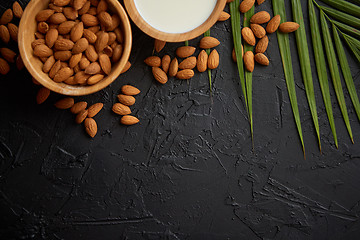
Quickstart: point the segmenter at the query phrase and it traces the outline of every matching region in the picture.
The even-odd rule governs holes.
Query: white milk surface
[[[137,10],[145,21],[154,28],[163,32],[170,33],[184,33],[192,30],[198,27],[208,19],[216,6],[217,0],[134,0]]]

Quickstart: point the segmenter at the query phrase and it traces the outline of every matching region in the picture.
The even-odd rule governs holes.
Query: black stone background
[[[331,85],[331,94],[340,149],[335,148],[321,96],[313,59],[312,64],[323,151],[319,152],[297,59],[294,34],[290,35],[299,106],[306,148],[306,160],[304,160],[289,101],[275,34],[271,35],[267,55],[270,59],[270,67],[256,66],[253,82],[254,128],[254,152],[252,145],[236,67],[231,59],[232,41],[230,21],[215,24],[210,33],[222,42],[218,49],[221,60],[220,67],[213,72],[213,99],[209,97],[208,75],[197,73],[189,82],[171,79],[163,86],[155,82],[148,67],[142,61],[152,54],[153,40],[133,26],[132,69],[106,89],[90,96],[77,97],[75,101],[86,100],[91,104],[102,101],[105,107],[96,118],[99,130],[97,136],[91,140],[86,134],[82,125],[75,124],[74,117],[70,112],[56,109],[52,104],[62,97],[53,93],[47,102],[39,106],[35,102],[35,96],[39,87],[32,84],[30,76],[24,71],[13,70],[11,74],[1,78],[0,113],[0,239],[359,239],[360,187],[360,127],[346,90],[346,97],[355,143],[351,144]],[[131,128],[120,125],[119,118],[110,111],[123,84],[132,84],[141,89],[132,112],[142,121]],[[360,67],[350,54],[348,59],[357,89],[360,87]],[[159,56],[169,53],[172,57],[179,43],[168,44]],[[255,11],[266,10],[272,12],[271,1],[268,0]],[[2,11],[11,5],[12,1],[1,0]],[[307,1],[303,1],[306,25],[308,28]],[[287,0],[288,15],[291,20],[290,4]],[[189,43],[198,46],[199,38]]]

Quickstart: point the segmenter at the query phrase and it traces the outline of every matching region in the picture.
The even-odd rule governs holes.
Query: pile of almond
[[[60,100],[55,103],[56,108],[65,110],[66,109],[70,109],[71,113],[75,114],[76,115],[75,122],[78,124],[82,124],[80,123],[84,122],[85,130],[90,137],[93,138],[97,133],[97,124],[94,118],[102,109],[103,107],[103,103],[96,103],[87,108],[88,104],[87,102],[83,101],[75,103],[74,99],[70,97],[68,97]]]
[[[292,22],[285,22],[280,24],[281,20],[280,15],[277,15],[272,18],[268,12],[264,11],[260,11],[252,16],[250,20],[250,28],[245,26],[242,30],[242,37],[245,43],[251,46],[255,46],[255,54],[251,51],[244,52],[242,51],[244,63],[246,70],[253,73],[255,61],[262,65],[269,66],[269,60],[264,53],[267,49],[269,40],[266,34],[270,34],[275,32],[279,29],[282,33],[288,33],[296,31],[299,27],[299,24]],[[252,8],[255,3],[255,0],[245,0],[241,2],[239,8],[240,12],[244,13],[248,11]],[[234,61],[236,62],[236,57],[234,49],[232,56]],[[262,4],[265,0],[258,0],[258,5]],[[266,29],[261,25],[267,23]],[[256,42],[258,38],[257,45]]]
[[[12,9],[7,9],[2,15],[0,21],[0,38],[3,43],[7,45],[10,43],[10,40],[17,42],[18,34],[18,27],[14,21],[14,15],[17,19],[21,19],[23,12],[21,5],[17,1],[12,4]],[[4,48],[0,48],[0,52],[2,57],[0,59],[0,74],[5,75],[9,73],[10,67],[9,63],[16,63],[17,68],[20,70],[24,67],[22,60],[20,56],[16,54],[17,48],[15,51],[6,47],[2,47]]]
[[[115,114],[120,115],[122,116],[121,121],[120,119],[121,124],[128,125],[133,125],[139,122],[139,119],[131,115],[130,116],[131,112],[130,106],[134,105],[136,100],[134,96],[139,94],[140,90],[133,86],[129,85],[125,85],[121,87],[121,91],[122,93],[117,96],[119,103],[115,103],[112,108],[112,110]]]
[[[34,55],[40,58],[43,63],[43,71],[49,74],[49,77],[56,82],[63,82],[70,85],[92,85],[97,83],[111,73],[112,63],[118,62],[121,57],[123,49],[123,34],[119,26],[121,22],[117,14],[110,14],[108,10],[108,3],[104,0],[52,0],[47,9],[40,11],[36,16],[36,20],[38,24],[37,32],[35,34],[36,39],[32,44],[33,51]]]

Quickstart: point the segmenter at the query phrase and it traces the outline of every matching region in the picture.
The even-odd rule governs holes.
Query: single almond
[[[159,53],[165,46],[166,45],[166,41],[162,41],[162,40],[155,39],[154,44],[155,51]]]
[[[97,7],[97,14],[98,14],[103,11],[107,11],[108,9],[108,5],[106,1],[104,0],[100,0]]]
[[[82,8],[78,10],[78,14],[80,15],[84,15],[82,14],[88,13],[89,9],[90,11],[91,5],[90,1],[86,1]]]
[[[97,40],[95,44],[95,48],[98,53],[102,52],[105,47],[107,46],[109,39],[109,34],[106,32],[101,32],[98,36]]]
[[[86,118],[84,122],[85,129],[88,135],[92,138],[94,138],[97,133],[97,125],[95,120],[91,118]]]
[[[45,40],[43,39],[38,39],[34,40],[31,44],[31,46],[34,50],[34,48],[39,45],[45,44]]]
[[[120,124],[129,125],[133,125],[138,123],[139,121],[139,119],[133,116],[129,115],[126,115],[122,117],[120,121],[122,123]]]
[[[49,19],[47,20],[51,23],[56,24],[60,24],[66,21],[67,20],[63,13],[53,13],[55,14],[51,15]]]
[[[247,71],[252,72],[253,72],[254,68],[254,55],[252,51],[247,51],[244,55],[244,64]]]
[[[116,34],[113,32],[109,32],[109,40],[107,45],[111,46],[116,40]]]
[[[140,93],[140,90],[137,88],[133,86],[129,85],[123,85],[121,88],[122,93],[126,95],[132,96],[137,95]]]
[[[42,57],[48,57],[52,55],[53,55],[53,50],[48,47],[44,44],[40,44],[35,47],[33,51],[34,55],[41,58]]]
[[[265,30],[261,25],[256,24],[252,24],[250,25],[251,29],[256,37],[261,39],[262,38],[266,35],[266,31]]]
[[[260,5],[266,1],[264,0],[257,0],[257,4]]]
[[[0,25],[0,39],[6,44],[8,44],[10,40],[10,34],[8,28],[4,25]]]
[[[7,27],[11,38],[12,40],[17,42],[18,40],[18,28],[15,24],[11,23],[8,23]]]
[[[77,53],[79,54],[72,55],[72,56],[69,61],[69,66],[70,68],[74,68],[77,64],[78,66],[78,64],[82,58],[82,53]]]
[[[89,27],[95,26],[99,25],[99,22],[97,17],[89,14],[85,14],[81,16],[81,21],[83,22],[84,26]]]
[[[9,70],[10,72],[10,67],[8,63],[2,58],[0,58],[0,73],[1,75],[5,75],[8,74]]]
[[[94,44],[96,42],[97,38],[96,34],[91,31],[87,29],[84,29],[83,32],[83,36],[87,39],[89,43]]]
[[[64,98],[58,101],[54,104],[56,108],[61,109],[67,109],[71,108],[74,104],[74,99],[70,97],[66,97],[68,98]]]
[[[180,63],[178,67],[181,69],[192,69],[196,67],[197,60],[195,56],[190,56],[192,57],[189,57],[185,59]]]
[[[111,61],[108,55],[104,54],[100,54],[99,57],[99,61],[101,68],[107,76],[108,75],[109,75],[111,71],[112,66],[111,65]]]
[[[262,65],[268,66],[269,64],[269,59],[262,53],[257,53],[255,56],[255,61]]]
[[[87,74],[93,75],[96,74],[100,73],[101,69],[101,68],[98,62],[94,62],[92,63],[88,66],[86,67],[85,72]]]
[[[184,69],[186,70],[182,70],[178,72],[177,71],[176,77],[179,79],[186,80],[192,78],[194,75],[194,71],[190,69]]]
[[[232,54],[232,58],[234,62],[237,62],[237,58],[235,50],[235,48],[233,48]],[[244,53],[244,48],[242,44],[241,45],[242,57],[243,59]]]
[[[194,54],[194,53],[196,49],[195,47],[189,46],[183,46],[178,48],[177,47],[176,54],[177,56],[181,58],[186,58]]]
[[[213,48],[219,45],[221,43],[216,38],[209,36],[205,37],[203,37],[200,41],[200,48],[205,49]]]
[[[46,34],[45,39],[46,45],[50,48],[52,48],[57,40],[58,38],[58,30],[56,29],[50,29]]]
[[[112,110],[115,114],[120,115],[126,115],[131,114],[131,111],[129,107],[120,103],[115,103],[112,108]]]
[[[84,6],[87,1],[88,0],[74,0],[73,2],[73,6],[75,10],[79,10]]]
[[[219,54],[215,48],[210,54],[208,58],[208,62],[207,63],[209,69],[216,69],[219,65]]]
[[[19,54],[16,60],[16,63],[15,63],[18,70],[21,70],[25,67],[21,57]]]
[[[171,61],[169,68],[169,71],[168,72],[170,77],[172,77],[176,76],[176,75],[178,71],[178,61],[176,57]]]
[[[218,21],[225,21],[229,19],[230,18],[230,14],[224,11],[222,11],[218,19]]]
[[[8,48],[0,48],[0,52],[2,56],[7,62],[14,63],[15,61],[16,53],[10,49]]]
[[[45,22],[39,22],[37,26],[38,33],[39,32],[43,34],[47,34],[46,33],[49,29],[49,25]]]
[[[285,23],[281,23],[279,27],[279,30],[284,33],[290,33],[295,31],[301,26],[298,23],[294,22],[283,22]]]
[[[23,11],[23,10],[20,4],[16,1],[15,1],[12,6],[13,14],[16,17],[20,19],[22,17]]]
[[[166,74],[161,68],[157,67],[152,67],[152,72],[154,77],[159,83],[164,84],[168,81],[168,78]]]
[[[161,61],[160,57],[156,56],[151,56],[149,57],[144,60],[145,64],[146,64],[151,67],[160,67],[161,65]]]
[[[243,0],[240,5],[239,8],[239,9],[241,13],[245,13],[249,11],[253,6],[255,4],[255,0]]]
[[[127,61],[122,71],[121,70],[121,74],[125,73],[126,72],[131,68],[132,64],[128,61]]]
[[[50,94],[50,90],[44,87],[43,87],[39,89],[36,96],[36,100],[37,104],[41,104],[44,103],[49,96]]]
[[[49,76],[52,80],[54,78],[56,73],[60,70],[61,66],[61,62],[59,59],[58,61],[54,63],[49,72]]]
[[[49,73],[49,72],[55,63],[56,61],[54,57],[55,56],[50,56],[46,61],[44,64],[42,69],[44,73]]]
[[[87,39],[86,38],[82,38],[78,40],[75,44],[72,50],[72,53],[75,54],[81,53],[87,50],[89,46],[89,43]]]
[[[91,63],[87,58],[86,56],[82,56],[82,57],[79,63],[79,67],[81,70],[85,70]]]
[[[73,21],[66,21],[62,23],[58,26],[58,28],[57,29],[59,33],[60,34],[64,35],[70,33],[71,31],[74,27],[76,23]],[[77,42],[75,41],[72,39],[73,42]]]
[[[274,33],[278,28],[280,24],[281,20],[281,19],[280,15],[277,15],[275,16],[271,19],[267,25],[266,30],[268,34]]]
[[[37,22],[47,21],[55,12],[54,10],[50,9],[44,9],[46,10],[41,10],[36,16],[35,18]]]
[[[253,32],[249,27],[244,27],[241,32],[242,32],[242,36],[245,42],[250,45],[253,46],[256,44],[256,40]]]
[[[105,28],[110,28],[112,25],[112,19],[111,15],[107,12],[103,11],[98,14],[98,18],[100,22],[104,27],[105,25]]]
[[[97,74],[92,76],[87,80],[87,84],[89,85],[93,85],[99,82],[103,79],[104,79],[104,75],[102,74]]]
[[[70,110],[72,112],[70,113],[77,114],[82,111],[86,109],[87,105],[87,102],[83,101],[82,101],[75,103],[71,108]]]
[[[112,62],[115,63],[119,61],[122,55],[123,49],[122,45],[120,43],[119,45],[115,45],[117,46],[113,49]]]
[[[54,5],[61,7],[68,5],[70,2],[70,0],[54,0],[52,1]]]
[[[63,7],[58,6],[52,3],[49,3],[48,8],[53,10],[58,13],[59,13],[63,12]]]
[[[65,15],[67,19],[72,20],[76,20],[78,17],[78,11],[76,10],[72,7],[65,7],[63,10],[63,14]]]
[[[74,46],[74,42],[70,41],[72,40],[64,39],[60,39],[55,41],[54,46],[55,50],[60,51],[65,51],[72,50]]]
[[[199,54],[197,60],[197,70],[200,72],[205,72],[207,70],[208,56],[208,55],[205,50],[202,50]]]
[[[169,73],[168,72],[170,65],[171,59],[169,55],[164,55],[161,61],[161,66],[162,68],[165,73]]]
[[[77,124],[81,124],[87,117],[88,113],[88,110],[86,109],[82,109],[84,110],[80,110],[77,114],[75,120],[75,121]]]
[[[96,51],[94,46],[93,45],[89,45],[87,49],[85,50],[85,54],[88,60],[91,60],[89,61],[93,62],[97,61],[98,57],[98,55]]]
[[[88,108],[88,117],[92,118],[93,117],[97,115],[101,110],[103,107],[103,103],[98,103],[94,104]]]
[[[255,14],[250,18],[250,22],[254,24],[263,24],[269,21],[270,19],[271,18],[269,13],[265,11],[261,11]]]
[[[69,50],[65,51],[58,51],[54,52],[54,56],[56,60],[60,60],[64,62],[69,60],[70,59],[72,55],[71,51],[67,51]]]
[[[122,32],[120,28],[116,28],[114,31],[114,34],[115,32],[117,38],[116,38],[119,43],[123,43],[124,41],[123,33]]]
[[[0,20],[0,24],[6,25],[7,24],[12,21],[13,17],[13,13],[12,9],[7,9],[2,15]]]
[[[263,38],[259,40],[255,48],[255,52],[258,53],[264,53],[267,49],[269,41],[268,37],[266,36],[263,37]]]
[[[127,106],[131,106],[135,104],[136,99],[132,96],[127,95],[123,94],[119,94],[117,97],[120,103],[121,103]]]
[[[80,71],[76,73],[74,77],[74,81],[78,84],[83,85],[81,84],[85,84],[90,77],[92,75],[87,74],[83,71]]]
[[[74,73],[73,69],[72,69],[68,67],[63,67],[65,68],[60,69],[55,75],[53,80],[56,82],[62,82],[64,81],[73,75]]]
[[[111,25],[111,26],[106,29],[106,30],[110,32],[114,31],[117,27],[118,28],[121,23],[121,19],[120,18],[117,14],[114,14],[110,17],[112,18]]]

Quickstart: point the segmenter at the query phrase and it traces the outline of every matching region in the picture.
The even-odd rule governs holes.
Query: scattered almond
[[[120,103],[121,103],[127,106],[131,106],[136,103],[134,102],[136,101],[134,97],[132,96],[121,94],[120,93],[117,97]]]
[[[247,51],[244,55],[244,64],[246,68],[247,71],[252,72],[253,72],[254,68],[254,55],[252,51]]]
[[[266,1],[264,0],[257,0],[257,4],[260,5],[264,2]]]
[[[245,42],[252,46],[254,46],[256,44],[256,40],[254,34],[250,28],[248,27],[244,27],[241,32],[242,32],[242,36]]]
[[[264,36],[263,38],[259,40],[255,48],[255,52],[258,53],[264,53],[267,49],[269,41],[267,36]]]
[[[161,68],[157,67],[152,67],[152,72],[154,77],[159,83],[164,84],[168,81],[168,78],[166,74]]]
[[[161,65],[164,72],[167,73],[168,73],[168,72],[170,65],[171,59],[169,55],[164,55],[161,61]]]
[[[44,103],[49,96],[50,94],[50,90],[44,87],[43,87],[39,89],[36,96],[36,100],[37,104],[41,104]]]
[[[176,76],[178,79],[185,80],[192,78],[194,75],[194,71],[190,69],[184,69],[186,70],[182,70],[178,72],[177,72]]]
[[[86,109],[87,105],[87,102],[83,101],[79,102],[78,102],[73,105],[70,110],[72,112],[70,113],[77,114],[82,111]]]
[[[133,116],[129,115],[126,115],[122,117],[120,121],[122,123],[120,124],[129,125],[133,125],[139,122],[139,119]]]
[[[219,65],[219,55],[216,49],[214,49],[210,54],[208,58],[208,68],[211,69],[216,69]]]
[[[16,1],[15,1],[12,6],[13,14],[16,17],[20,19],[22,17],[23,11],[23,10],[20,4]]]
[[[151,67],[160,67],[161,65],[161,61],[160,57],[156,56],[151,56],[149,57],[144,60],[145,64],[146,64]]]
[[[266,35],[266,31],[265,30],[261,25],[256,24],[252,24],[250,25],[251,29],[256,37],[261,39],[262,38]]]
[[[176,54],[177,56],[181,58],[186,58],[194,54],[194,53],[196,49],[195,47],[189,46],[183,46],[178,48],[177,47]]]
[[[283,22],[285,23],[281,23],[279,27],[279,30],[284,33],[290,33],[295,31],[301,26],[298,23],[294,22]]]
[[[208,55],[205,50],[202,50],[199,54],[197,60],[197,70],[200,72],[205,72],[207,70],[208,56]]]
[[[224,11],[222,11],[218,19],[218,21],[225,21],[229,19],[230,18],[230,14]]]
[[[77,114],[76,119],[75,117],[75,122],[78,124],[80,124],[86,119],[88,114],[88,110],[84,109],[82,110],[80,110]]]
[[[269,13],[265,11],[261,11],[255,14],[250,18],[250,22],[254,24],[263,24],[269,21],[270,19],[271,18]]]
[[[12,9],[7,9],[2,15],[0,20],[0,24],[6,25],[7,24],[12,21],[13,17],[13,14]]]
[[[192,69],[196,67],[197,60],[195,56],[190,56],[192,57],[189,57],[184,60],[180,63],[178,67],[181,69]]]
[[[262,53],[257,53],[255,56],[255,61],[262,65],[268,66],[269,64],[269,59]]]
[[[91,118],[86,118],[84,123],[85,129],[89,136],[93,138],[97,133],[97,125],[95,120]]]
[[[178,71],[178,62],[177,58],[174,58],[171,62],[169,68],[169,76],[172,77],[176,76],[176,75]]]
[[[162,40],[155,39],[154,44],[155,51],[159,53],[164,47],[165,47],[166,43],[165,41],[160,41]]]
[[[6,44],[8,44],[10,40],[10,34],[8,28],[4,25],[0,25],[0,39]]]
[[[125,85],[123,86],[122,86],[121,90],[123,94],[127,95],[132,96],[136,95],[140,93],[140,90],[133,86],[129,85]]]
[[[115,114],[122,115],[126,115],[131,114],[131,111],[129,107],[123,104],[119,103],[115,103],[112,108],[112,110]]]
[[[55,107],[59,109],[67,109],[71,108],[74,104],[74,99],[70,97],[66,97],[68,98],[64,98],[60,100],[55,103]]]
[[[2,58],[0,58],[0,74],[5,75],[10,71],[10,67],[8,63]]]
[[[0,52],[2,56],[7,62],[14,63],[15,61],[16,53],[10,49],[8,48],[0,48]]]
[[[253,6],[255,4],[255,0],[243,0],[240,5],[239,8],[239,9],[241,13],[245,13],[249,11]]]
[[[203,37],[200,41],[200,48],[205,49],[213,48],[219,45],[220,43],[217,39],[213,37],[207,36],[208,37]]]
[[[88,117],[92,118],[93,117],[99,113],[103,107],[103,103],[97,103],[95,104],[94,104],[88,108]]]
[[[11,23],[8,23],[7,27],[11,38],[12,40],[17,42],[18,40],[18,28],[15,24]]]
[[[268,34],[274,33],[278,28],[280,24],[281,19],[280,15],[277,15],[275,16],[271,19],[267,25],[266,30]]]

